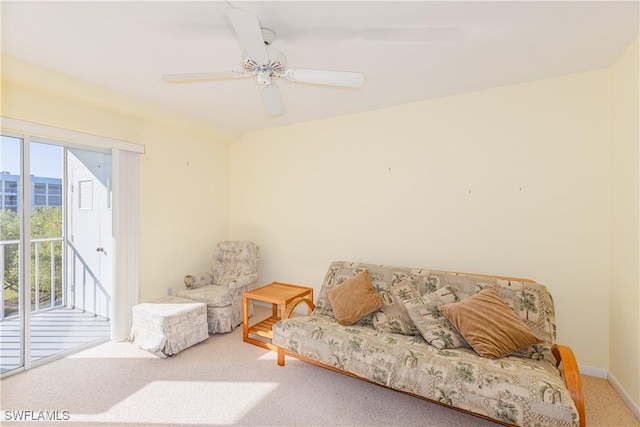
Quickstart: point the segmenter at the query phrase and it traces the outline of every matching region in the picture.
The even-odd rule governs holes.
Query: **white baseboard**
[[[579,370],[581,374],[594,377],[603,379],[607,379],[609,374],[608,371],[603,369],[579,364]]]
[[[640,405],[634,401],[624,388],[618,381],[609,371],[599,368],[583,365],[579,365],[579,369],[581,374],[598,378],[605,379],[610,383],[616,392],[631,411],[636,418],[640,420]]]
[[[635,417],[640,421],[640,404],[636,403],[612,374],[608,373],[607,379],[614,389],[620,396],[624,402],[629,408]]]

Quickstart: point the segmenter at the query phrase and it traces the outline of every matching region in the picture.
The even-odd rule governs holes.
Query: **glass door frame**
[[[69,248],[67,242],[69,230],[69,218],[68,211],[73,194],[68,190],[68,175],[67,152],[71,149],[75,149],[113,155],[113,150],[108,148],[85,145],[9,131],[1,130],[0,135],[20,140],[20,170],[19,174],[20,179],[18,199],[20,226],[20,233],[18,273],[18,313],[20,341],[19,366],[1,374],[2,378],[39,366],[66,355],[75,350],[70,350],[33,361],[31,345],[32,301],[31,265],[32,249],[31,216],[33,203],[31,179],[31,153],[32,143],[53,145],[62,148],[62,237],[63,241],[61,277],[62,285],[63,305],[68,305],[69,301],[68,284],[68,272]],[[4,282],[1,290],[4,294]]]
[[[28,135],[38,140],[49,140],[58,145],[66,145],[86,149],[94,148],[111,150],[112,157],[113,189],[113,237],[115,241],[114,264],[115,299],[112,306],[111,340],[120,341],[128,337],[132,318],[132,307],[138,303],[139,281],[139,204],[138,195],[139,191],[140,157],[146,150],[146,145],[127,141],[44,124],[0,115],[0,132],[9,136],[16,135],[23,139]],[[1,377],[25,370],[22,367],[0,375]],[[33,367],[37,364],[27,361],[27,366]],[[30,222],[26,231],[30,232]],[[25,138],[30,142],[31,138]]]
[[[30,324],[31,320],[31,263],[26,261],[31,259],[31,214],[30,155],[31,139],[29,135],[2,130],[0,135],[20,140],[20,147],[19,172],[20,180],[18,196],[19,235],[18,278],[18,313],[20,342],[19,349],[19,366],[3,374],[2,377],[31,368],[31,350],[30,346],[31,338]],[[5,290],[3,282],[2,287],[3,295]]]
[[[71,199],[74,195],[69,190],[69,186],[70,182],[68,174],[68,155],[69,149],[76,149],[112,155],[113,150],[109,148],[86,145],[66,141],[50,139],[43,137],[31,136],[29,142],[54,145],[62,148],[62,165],[63,169],[62,178],[63,197],[62,210],[62,234],[63,240],[62,263],[62,287],[66,305],[74,304],[74,301],[70,301],[68,282],[71,278],[68,274],[68,266],[67,264],[70,259],[70,250],[68,242],[70,228],[69,223],[69,210]],[[108,341],[109,337],[104,338],[90,343],[82,344],[71,349],[32,361],[30,350],[28,365],[25,364],[24,370],[43,365],[98,343]],[[30,341],[26,341],[26,334],[24,346],[30,349],[31,337],[31,316],[29,316],[29,322],[25,323],[25,327],[29,332],[28,337]],[[31,223],[29,220],[29,238],[31,240]],[[30,303],[31,293],[29,293],[29,304],[26,306],[30,308]],[[29,281],[31,272],[29,268]],[[31,291],[31,285],[28,290]]]

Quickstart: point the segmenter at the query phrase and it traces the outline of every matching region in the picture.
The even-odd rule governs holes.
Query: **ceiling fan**
[[[287,62],[284,54],[270,45],[275,38],[275,33],[269,29],[261,28],[258,19],[250,13],[240,8],[228,8],[226,14],[234,30],[243,51],[241,71],[227,71],[177,74],[166,74],[162,76],[164,81],[170,83],[179,83],[252,77],[256,76],[261,89],[263,101],[268,113],[273,116],[284,114],[284,106],[279,89],[274,80],[284,78],[292,82],[296,82],[353,88],[361,87],[365,82],[365,75],[359,72],[287,68]]]

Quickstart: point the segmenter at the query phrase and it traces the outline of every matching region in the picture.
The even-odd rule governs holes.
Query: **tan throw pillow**
[[[338,286],[328,291],[327,296],[331,304],[334,315],[340,324],[345,325],[350,325],[356,322],[365,316],[379,309],[384,306],[384,302],[372,286],[368,271],[366,270],[347,280]]]
[[[382,309],[375,313],[372,319],[372,323],[375,329],[379,331],[403,334],[406,335],[417,335],[418,331],[414,325],[405,308],[402,302],[420,297],[418,293],[410,279],[406,279],[395,284],[387,290],[379,293],[385,304]]]
[[[500,358],[510,354],[521,348],[542,342],[513,310],[505,304],[493,287],[487,287],[476,294],[459,302],[443,305],[437,308],[458,330],[467,342],[479,355],[490,358]]]

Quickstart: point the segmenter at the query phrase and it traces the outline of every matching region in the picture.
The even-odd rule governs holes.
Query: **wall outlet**
[[[165,295],[168,296],[172,296],[173,294],[173,288],[171,287],[167,287],[165,291]]]

